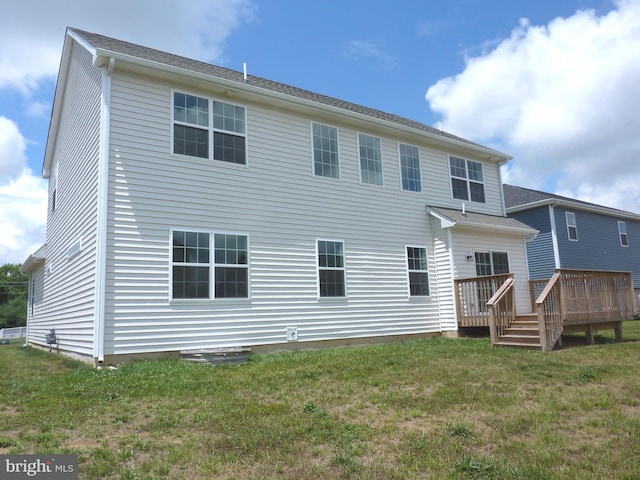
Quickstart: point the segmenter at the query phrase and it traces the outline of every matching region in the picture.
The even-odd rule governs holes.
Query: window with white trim
[[[578,233],[577,228],[576,217],[575,213],[571,212],[565,212],[565,214],[567,229],[568,239],[571,241],[578,241]]]
[[[246,164],[246,111],[244,107],[180,92],[173,92],[173,153],[183,155],[202,158],[211,158],[222,161],[239,164]]]
[[[343,242],[337,241],[317,240],[318,264],[319,292],[320,297],[345,297],[346,288],[345,283],[345,273],[344,250]]]
[[[338,142],[338,135],[337,128],[320,124],[312,123],[313,148],[314,170],[314,175],[335,178],[339,178],[339,165]]]
[[[358,139],[360,162],[361,182],[376,185],[383,185],[383,175],[382,164],[381,143],[380,138],[364,134],[358,134]]]
[[[208,299],[212,297],[211,284],[215,285],[213,293],[213,298],[248,298],[248,240],[246,236],[229,234],[211,234],[207,232],[173,231],[172,238],[172,299]],[[214,244],[214,256],[210,256],[212,236]]]
[[[480,276],[497,275],[509,273],[509,265],[507,252],[489,251],[475,251],[475,259],[476,275]]]
[[[402,189],[408,191],[421,192],[421,181],[420,164],[419,151],[418,147],[401,143],[400,142],[399,147],[400,165],[401,171]]]
[[[628,240],[626,222],[622,221],[618,221],[618,229],[620,241],[621,246],[626,247],[628,247]]]
[[[475,202],[486,203],[483,174],[483,168],[481,163],[452,156],[449,157],[452,192],[453,198]]]
[[[407,259],[409,282],[409,286],[410,296],[429,296],[428,265],[426,248],[422,247],[415,247],[407,246],[406,250],[407,254]]]

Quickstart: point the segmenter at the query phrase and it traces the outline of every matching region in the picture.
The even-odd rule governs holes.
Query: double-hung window
[[[626,222],[622,221],[618,221],[618,229],[620,241],[621,246],[628,247],[628,240]]]
[[[246,113],[244,107],[179,92],[174,92],[173,99],[173,153],[202,158],[208,158],[233,163],[246,164]]]
[[[382,164],[381,143],[380,138],[364,134],[358,134],[358,138],[360,162],[361,178],[362,183],[377,185],[383,185],[383,175]]]
[[[338,241],[319,240],[317,243],[318,257],[319,293],[320,297],[345,297],[345,273],[344,250],[343,243]]]
[[[449,156],[450,172],[453,198],[464,200],[469,200],[475,202],[485,203],[485,194],[482,163],[468,160],[453,156]]]
[[[407,252],[407,256],[409,280],[409,284],[410,296],[429,296],[428,268],[426,248],[422,247],[411,247],[409,246],[406,248]]]
[[[574,241],[578,241],[578,235],[576,217],[575,213],[571,212],[565,212],[566,223],[567,227],[567,232],[569,240]]]
[[[247,237],[240,235],[218,234],[212,235],[206,232],[174,231],[172,237],[172,299],[206,299],[211,298],[212,273],[215,287],[213,294],[213,298],[248,298],[248,254]],[[212,236],[214,245],[214,256],[210,254]]]
[[[314,170],[314,175],[335,178],[339,178],[338,132],[337,128],[325,125],[312,123],[313,148]]]
[[[419,148],[414,146],[400,143],[399,146],[400,162],[402,185],[402,189],[408,191],[421,192],[421,180],[420,167]]]

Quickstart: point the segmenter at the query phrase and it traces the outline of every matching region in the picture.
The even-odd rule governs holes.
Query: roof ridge
[[[248,84],[256,87],[334,107],[418,130],[471,146],[493,151],[499,156],[506,157],[504,153],[412,119],[308,90],[261,77],[253,75],[248,75]],[[68,31],[74,32],[96,48],[133,57],[178,67],[195,72],[202,73],[240,83],[244,83],[244,73],[236,70],[145,46],[68,26]]]

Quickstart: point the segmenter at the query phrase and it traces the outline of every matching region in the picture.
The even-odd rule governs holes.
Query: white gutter
[[[554,256],[554,261],[555,269],[562,268],[560,262],[560,258],[558,241],[557,228],[555,218],[555,214],[554,207],[558,205],[558,202],[548,204],[549,215],[550,217],[550,222],[552,237],[552,244]]]

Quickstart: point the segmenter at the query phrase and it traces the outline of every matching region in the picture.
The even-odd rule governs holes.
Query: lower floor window
[[[422,247],[407,247],[407,255],[409,278],[409,288],[411,296],[429,296],[429,290],[427,258],[426,248]]]
[[[214,298],[248,298],[248,254],[247,237],[241,235],[213,234],[201,232],[174,231],[172,237],[172,298],[176,299],[211,298],[212,271],[215,288],[213,294]],[[210,256],[212,236],[214,244],[214,256]]]
[[[475,252],[476,275],[481,276],[505,274],[509,272],[508,254],[505,252]]]
[[[342,242],[329,241],[319,240],[318,245],[319,288],[320,297],[345,297],[345,279],[344,250]]]

